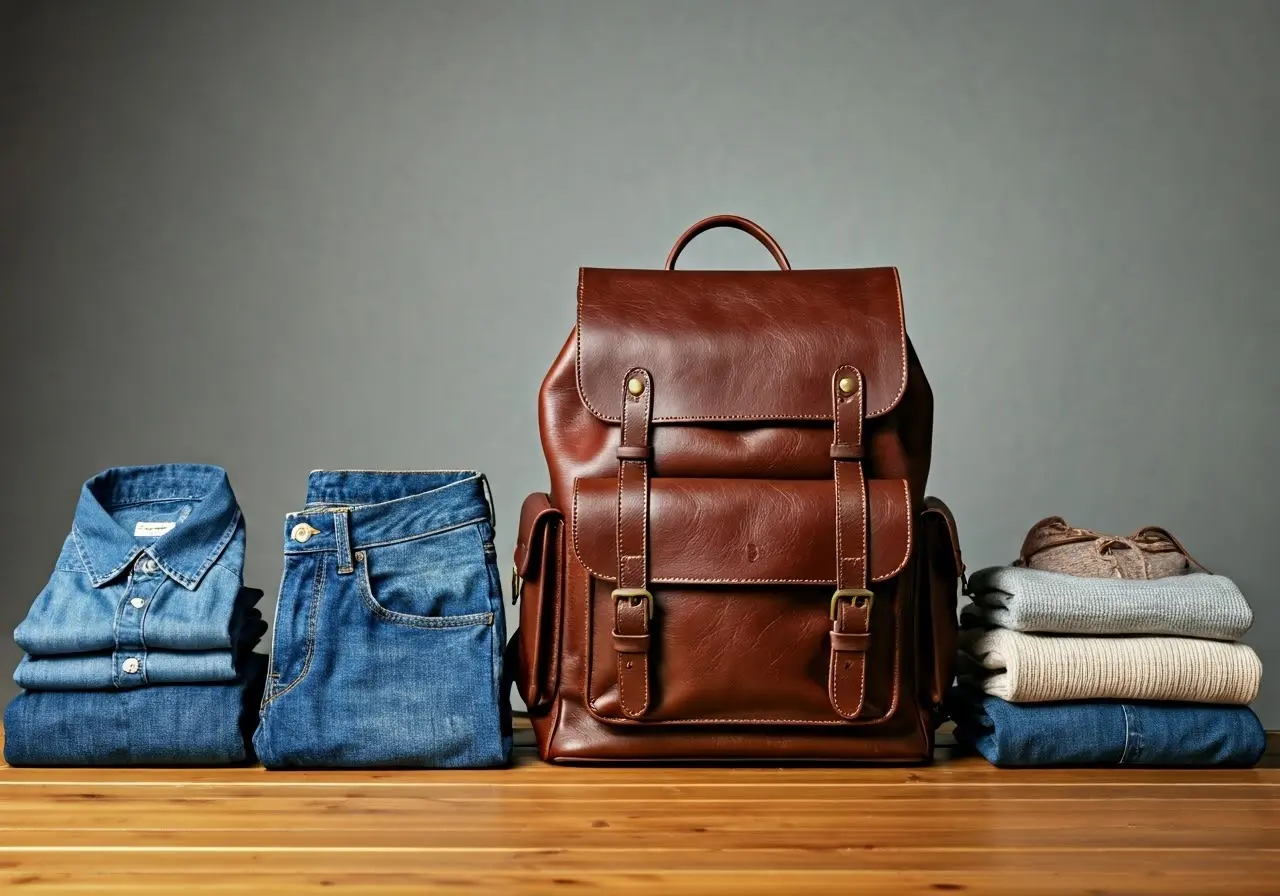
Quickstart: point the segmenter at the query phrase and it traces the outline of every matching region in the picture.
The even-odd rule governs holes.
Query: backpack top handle
[[[743,217],[735,215],[715,215],[700,220],[683,233],[672,248],[666,260],[665,269],[671,271],[675,269],[675,264],[685,247],[697,236],[709,230],[721,227],[728,227],[742,231],[754,237],[767,248],[782,270],[790,272],[791,266],[782,248],[772,236],[759,225]]]

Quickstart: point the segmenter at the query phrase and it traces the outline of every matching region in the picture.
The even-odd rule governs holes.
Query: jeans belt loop
[[[350,532],[350,511],[345,507],[334,512],[334,521],[335,543],[337,551],[337,572],[342,575],[351,574],[354,570]]]

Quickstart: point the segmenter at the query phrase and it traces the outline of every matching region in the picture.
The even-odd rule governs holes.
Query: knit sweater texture
[[[1107,635],[1120,634],[1169,635],[1230,641],[1238,640],[1250,627],[1254,616],[1237,586],[1225,576],[1197,573],[1150,580],[1126,580],[1110,578],[1088,578],[1017,567],[989,567],[973,574],[969,581],[973,604],[964,608],[961,618],[969,625],[997,626],[1017,631]]]
[[[1263,670],[1257,654],[1246,645],[1187,638],[1155,637],[1093,637],[1037,635],[1002,629],[961,631],[961,678],[991,694],[1012,702],[1036,702],[1103,698],[1231,704],[1247,704],[1256,698]]]

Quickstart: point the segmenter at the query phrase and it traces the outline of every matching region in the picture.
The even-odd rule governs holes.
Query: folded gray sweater
[[[1225,576],[1197,573],[1150,580],[1087,578],[1018,567],[990,567],[974,573],[968,581],[973,603],[962,610],[962,621],[967,624],[1010,629],[1015,631],[1105,635],[1116,634],[1170,635],[1230,641],[1239,639],[1252,625],[1252,611],[1236,585]]]

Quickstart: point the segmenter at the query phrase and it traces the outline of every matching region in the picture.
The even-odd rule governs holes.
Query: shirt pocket
[[[354,554],[357,589],[368,610],[379,620],[394,624],[426,628],[493,625],[495,608],[501,605],[500,593],[495,599],[492,560],[479,524],[473,524],[405,541],[363,548]]]

